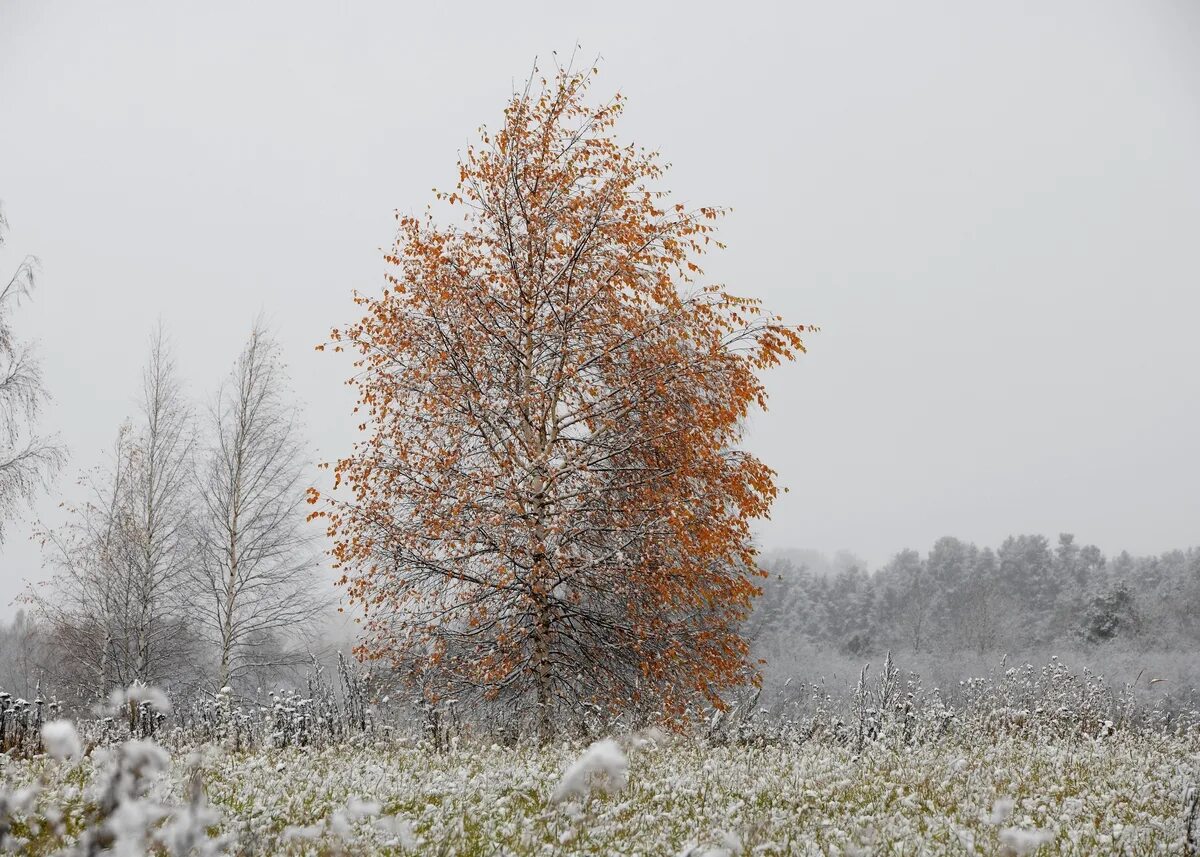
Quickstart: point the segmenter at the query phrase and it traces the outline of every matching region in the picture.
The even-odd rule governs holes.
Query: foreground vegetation
[[[1180,800],[1200,750],[1196,737],[1132,737],[1040,743],[1031,736],[1010,735],[998,740],[955,740],[908,750],[876,743],[857,757],[850,748],[825,745],[711,746],[693,739],[627,743],[629,765],[625,787],[553,803],[551,794],[579,749],[459,745],[443,753],[385,743],[314,750],[291,748],[236,754],[210,747],[175,759],[150,791],[153,801],[188,804],[188,784],[198,773],[213,812],[211,832],[241,853],[648,854],[711,853],[800,854],[849,853],[997,853],[1003,844],[1046,843],[1045,853],[1096,854],[1184,853],[1185,819]],[[46,854],[67,841],[53,830],[79,831],[89,811],[88,793],[104,780],[102,759],[71,765],[42,759],[26,763],[4,762],[4,776],[19,788],[43,779],[44,787],[12,832],[29,854]]]
[[[1190,854],[1200,833],[1200,712],[1135,706],[1128,688],[1114,689],[1056,663],[1005,669],[968,683],[952,698],[904,676],[890,664],[838,697],[814,694],[813,705],[767,715],[754,697],[677,735],[612,721],[606,731],[617,738],[566,739],[545,745],[522,742],[475,721],[407,720],[381,700],[362,710],[352,683],[344,699],[286,696],[260,708],[230,699],[219,700],[202,721],[171,712],[163,695],[141,687],[113,701],[118,718],[40,723],[36,745],[14,743],[0,759],[0,843],[16,853],[215,854],[687,854],[693,857],[746,854]]]

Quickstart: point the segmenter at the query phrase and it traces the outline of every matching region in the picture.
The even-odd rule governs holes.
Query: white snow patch
[[[42,741],[47,753],[55,759],[66,760],[78,760],[82,755],[82,744],[73,723],[64,719],[47,721],[42,727],[41,732]]]
[[[1041,846],[1053,840],[1055,835],[1050,831],[1037,829],[1024,829],[1011,827],[1000,830],[998,837],[1002,847],[1001,853],[1007,857],[1022,857],[1033,852]]]
[[[381,811],[381,805],[378,801],[366,800],[357,796],[351,796],[347,802],[347,814],[352,819],[357,819],[379,815]]]
[[[589,746],[585,752],[568,767],[552,795],[551,801],[558,803],[571,796],[585,797],[592,789],[598,787],[609,794],[618,791],[625,787],[628,765],[627,758],[615,740],[602,739]]]
[[[1011,817],[1015,804],[1013,798],[1000,798],[994,802],[989,822],[994,825],[1004,824]]]
[[[126,689],[113,691],[109,698],[110,707],[115,710],[127,704],[139,705],[147,702],[151,708],[161,713],[169,713],[171,709],[170,701],[164,692],[156,688],[135,682]]]

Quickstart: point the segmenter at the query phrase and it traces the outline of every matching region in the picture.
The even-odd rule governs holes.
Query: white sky
[[[349,292],[379,288],[394,209],[421,211],[434,187],[453,183],[455,157],[483,121],[495,125],[510,88],[552,50],[604,57],[595,96],[620,88],[630,99],[622,136],[661,149],[674,166],[669,181],[681,202],[734,206],[722,232],[730,247],[708,271],[794,320],[822,325],[801,363],[771,374],[772,411],[753,420],[749,445],[775,466],[790,489],[760,533],[765,546],[850,547],[876,565],[904,546],[924,549],[944,533],[992,544],[1014,531],[1071,532],[1108,550],[1156,551],[1200,542],[1200,280],[1200,5],[1188,0],[1018,2],[562,3],[68,3],[0,2],[0,197],[13,228],[0,267],[6,273],[25,251],[42,257],[42,286],[15,324],[40,342],[53,403],[43,423],[59,429],[74,458],[38,514],[54,523],[80,469],[94,465],[133,405],[150,327],[163,318],[196,398],[206,397],[231,362],[254,314],[265,309],[282,336],[319,456],[342,452],[352,436],[345,361],[310,350],[334,326],[356,317]],[[0,613],[41,561],[17,525],[0,558]]]

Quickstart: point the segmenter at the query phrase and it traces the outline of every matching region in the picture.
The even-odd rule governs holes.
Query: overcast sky
[[[496,124],[507,94],[550,51],[603,57],[596,97],[621,89],[630,100],[621,136],[660,149],[674,166],[668,180],[681,202],[733,206],[722,233],[730,249],[707,265],[710,273],[795,321],[821,325],[801,362],[770,374],[771,411],[754,418],[748,442],[791,487],[759,534],[766,547],[850,548],[877,566],[902,547],[925,549],[945,533],[993,545],[1012,532],[1073,533],[1110,551],[1155,552],[1200,542],[1200,2],[1031,2],[544,3],[64,3],[3,0],[0,4],[0,200],[13,227],[0,266],[7,273],[26,251],[42,258],[42,286],[14,323],[39,342],[53,402],[43,422],[59,431],[73,459],[37,514],[54,524],[80,470],[95,465],[134,403],[150,330],[160,316],[170,331],[192,394],[202,402],[229,367],[256,312],[266,311],[284,343],[317,458],[344,452],[352,434],[346,360],[311,350],[333,326],[356,317],[350,290],[378,290],[395,210],[421,211],[433,187],[453,184],[455,159],[481,123]],[[0,555],[0,616],[26,577],[41,575],[39,553],[18,524]]]

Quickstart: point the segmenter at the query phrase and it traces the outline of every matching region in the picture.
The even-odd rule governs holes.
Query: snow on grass
[[[141,843],[141,832],[167,818],[152,841],[197,847],[197,836],[226,835],[230,854],[487,854],[798,855],[840,853],[975,854],[1180,854],[1186,827],[1179,800],[1200,762],[1200,736],[1123,734],[1103,739],[1045,740],[1029,736],[959,736],[941,743],[906,747],[871,745],[859,756],[848,747],[820,743],[712,746],[684,736],[624,753],[616,743],[509,748],[464,744],[441,753],[391,742],[322,748],[285,748],[233,754],[211,748],[168,763],[142,744],[119,754],[125,767],[136,764],[153,781],[141,806],[113,816],[111,826],[123,843]],[[47,854],[69,842],[85,821],[117,758],[96,752],[71,768],[38,756],[26,762],[0,756],[0,781],[27,804],[13,814],[11,835],[19,853]]]

